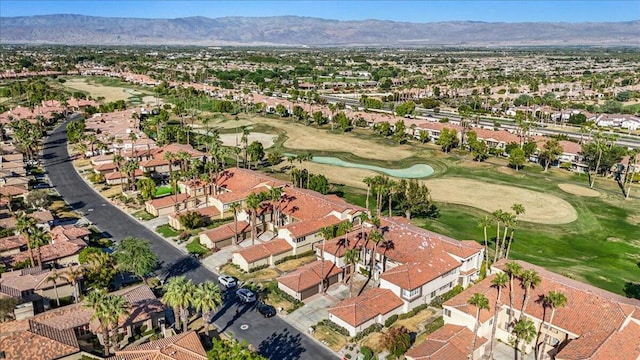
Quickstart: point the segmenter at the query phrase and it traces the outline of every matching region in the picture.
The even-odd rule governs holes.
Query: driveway
[[[51,183],[72,208],[81,213],[107,235],[116,241],[132,236],[150,240],[153,251],[158,255],[161,267],[159,271],[163,279],[183,275],[197,283],[209,280],[217,281],[217,275],[204,267],[194,258],[185,254],[128,215],[124,213],[98,194],[78,175],[73,166],[68,154],[65,122],[50,133],[43,146],[42,161]],[[237,339],[245,339],[269,359],[334,359],[338,356],[298,331],[278,317],[265,319],[253,308],[242,308],[236,314],[237,302],[233,293],[214,317],[214,324],[220,328],[233,333]]]

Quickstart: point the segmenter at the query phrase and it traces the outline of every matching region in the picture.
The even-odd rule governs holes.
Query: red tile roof
[[[19,235],[15,235],[3,238],[0,238],[0,251],[6,251],[16,249],[18,249],[23,246],[27,246],[27,239],[21,234]]]
[[[421,262],[416,262],[404,264],[391,269],[387,269],[381,276],[381,278],[406,290],[412,290],[420,287],[448,272],[459,267],[460,263],[443,252],[442,254],[436,257],[430,257],[426,260]]]
[[[264,243],[254,245],[242,250],[237,253],[245,259],[248,263],[252,263],[257,261],[263,259],[267,258],[272,255],[278,255],[284,253],[293,249],[291,245],[284,239],[279,238],[274,240],[268,241]]]
[[[179,203],[186,201],[189,197],[189,195],[185,193],[180,193],[176,195],[171,195],[149,201],[150,205],[157,209],[165,208],[170,206],[174,206]]]
[[[0,277],[0,284],[21,291],[34,290],[53,287],[53,282],[48,282],[46,279],[51,275],[54,270],[48,269],[44,270],[40,270],[36,268],[32,268],[30,269],[16,270],[3,273]],[[56,282],[57,286],[61,286],[70,283],[61,276]],[[56,270],[60,275],[64,275],[64,270]]]
[[[333,307],[328,309],[329,313],[339,318],[352,326],[358,326],[380,315],[386,314],[394,310],[403,305],[403,301],[390,290],[378,288],[374,288],[357,297],[345,299]]]
[[[578,339],[573,340],[558,354],[557,359],[588,359],[618,330],[629,316],[640,314],[640,300],[626,298],[565,277],[528,263],[521,261],[516,261],[525,269],[533,269],[537,271],[542,280],[540,285],[531,290],[526,310],[527,315],[539,319],[545,314],[545,320],[549,321],[550,311],[545,312],[542,306],[534,301],[552,290],[561,292],[568,298],[565,306],[557,309],[553,320],[554,326],[564,329],[571,333],[579,335]],[[484,294],[489,300],[489,304],[495,304],[496,290],[490,285],[494,275],[489,277],[462,292],[461,294],[446,302],[445,306],[455,308],[475,317],[475,308],[466,303],[474,293]],[[514,286],[513,304],[516,309],[522,308],[524,291],[521,286]],[[493,315],[493,306],[490,311],[483,310],[480,315],[481,322],[487,322]],[[503,291],[501,303],[509,304],[508,291]],[[495,264],[496,268],[503,269],[506,261],[502,260]]]
[[[426,340],[418,345],[411,348],[405,355],[409,360],[456,360],[467,359],[473,340],[473,333],[468,328],[460,326],[447,324],[442,327],[428,336]],[[486,338],[478,336],[476,342],[476,350],[488,341]]]
[[[234,236],[235,226],[233,222],[231,223],[222,225],[214,229],[208,230],[200,234],[207,237],[212,243],[216,243],[230,238]],[[249,223],[245,221],[238,221],[237,228],[238,234],[243,234],[243,233],[251,231],[251,228]]]
[[[6,359],[11,360],[51,360],[65,357],[80,352],[79,348],[65,344],[47,337],[35,334],[29,331],[20,331],[4,338],[0,340],[0,348],[3,352]]]
[[[640,358],[640,322],[630,321],[625,327],[624,323],[622,328],[611,335],[603,345],[603,346],[598,349],[591,358],[596,359],[636,360]],[[564,357],[564,349],[561,353]]]
[[[333,215],[327,215],[327,216],[315,219],[308,220],[304,220],[299,222],[295,222],[281,228],[289,231],[296,238],[316,233],[317,232],[324,227],[337,225],[343,221]]]
[[[207,360],[207,355],[201,343],[197,333],[190,331],[185,333],[135,346],[130,347],[125,350],[116,351],[115,355],[108,360]]]
[[[333,262],[325,260],[318,260],[305,265],[290,273],[277,278],[277,281],[296,292],[300,292],[319,285],[322,281],[322,277],[326,278],[334,276],[342,272],[341,268],[336,266]]]
[[[24,186],[14,185],[6,185],[1,187],[0,188],[0,195],[7,196],[17,196],[26,194],[29,192]]]

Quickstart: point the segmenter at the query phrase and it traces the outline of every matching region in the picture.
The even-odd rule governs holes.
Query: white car
[[[251,290],[242,288],[237,290],[236,293],[241,302],[246,303],[251,303],[256,301],[257,300],[256,296]]]
[[[237,279],[231,276],[227,275],[221,275],[218,279],[220,283],[221,284],[225,286],[227,288],[232,288],[237,286]]]

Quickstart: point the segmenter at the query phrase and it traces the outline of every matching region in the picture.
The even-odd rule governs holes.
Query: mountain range
[[[556,22],[498,23],[463,21],[416,23],[376,20],[344,21],[292,16],[264,17],[225,17],[217,18],[195,17],[168,19],[114,18],[63,14],[20,17],[0,17],[0,44],[126,45],[282,46],[304,46],[319,47],[342,46],[382,46],[405,47],[432,46],[580,46],[621,46],[640,47],[640,20],[625,22],[560,23]]]

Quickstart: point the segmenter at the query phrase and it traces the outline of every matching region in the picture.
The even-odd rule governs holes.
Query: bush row
[[[412,317],[421,311],[429,307],[429,304],[423,304],[416,307],[412,310],[406,313],[402,314],[400,314],[398,318],[401,320],[404,319]]]
[[[276,261],[275,262],[274,264],[276,265],[280,264],[289,260],[301,258],[309,256],[314,254],[315,252],[312,250],[311,250],[295,255],[290,255]]]
[[[315,331],[316,326],[322,325],[327,327],[349,338],[349,334],[348,330],[341,326],[327,319],[323,319],[314,326],[313,327]]]
[[[356,334],[352,340],[356,342],[359,341],[368,335],[374,332],[380,332],[383,328],[384,327],[380,324],[377,324],[377,323],[370,326],[364,330]]]

